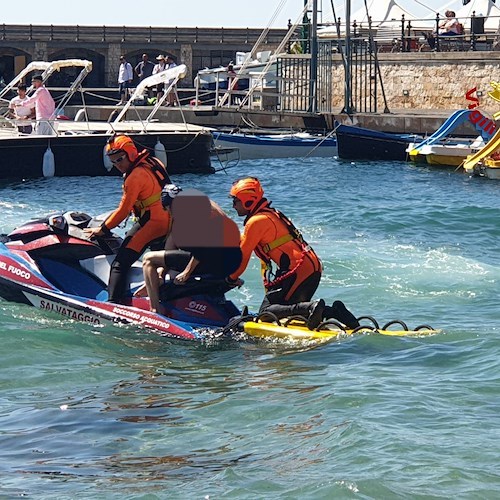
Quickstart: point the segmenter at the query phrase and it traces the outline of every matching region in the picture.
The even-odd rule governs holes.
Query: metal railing
[[[487,18],[473,12],[470,17],[456,17],[465,29],[464,33],[451,36],[435,36],[439,31],[439,26],[443,19],[438,13],[435,18],[417,19],[405,19],[404,15],[398,20],[384,22],[371,18],[365,23],[352,22],[350,31],[352,38],[371,37],[375,41],[380,52],[407,52],[431,50],[432,42],[429,44],[429,38],[435,38],[435,51],[450,50],[450,46],[455,50],[493,50],[495,42],[500,43],[500,16],[491,16]],[[320,31],[320,40],[329,38],[336,39],[342,39],[345,32],[345,25],[338,17],[337,24],[328,26],[332,29],[331,37],[322,36]],[[495,29],[485,27],[486,20],[495,25]],[[336,33],[340,33],[339,37]]]
[[[71,41],[92,43],[93,42],[100,43],[105,42],[118,43],[143,41],[147,43],[215,43],[233,43],[244,44],[253,43],[263,31],[257,28],[230,28],[164,27],[102,26],[56,25],[21,25],[1,24],[0,29],[0,40],[7,41]],[[271,29],[263,43],[275,43],[282,39],[287,29]]]

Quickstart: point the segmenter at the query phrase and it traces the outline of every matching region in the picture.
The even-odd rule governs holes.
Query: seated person
[[[184,190],[171,184],[163,188],[162,199],[163,207],[172,214],[172,227],[164,250],[145,253],[143,260],[143,268],[145,285],[134,294],[144,296],[144,287],[150,299],[150,310],[157,313],[160,305],[159,295],[160,279],[165,273],[171,270],[180,271],[174,280],[174,284],[183,285],[191,275],[209,275],[214,278],[224,279],[241,265],[242,255],[239,244],[240,234],[236,223],[227,216],[218,205],[201,192],[193,189]]]
[[[462,34],[462,26],[457,19],[454,11],[448,10],[445,13],[445,18],[439,24],[438,36],[454,36]],[[436,42],[436,33],[432,33],[434,34],[428,38],[428,43],[432,50],[436,49],[435,48]]]

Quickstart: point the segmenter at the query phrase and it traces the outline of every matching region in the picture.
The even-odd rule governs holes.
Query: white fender
[[[113,165],[109,157],[106,152],[106,144],[103,148],[103,162],[105,169],[109,172],[112,170],[113,166]]]
[[[44,177],[53,177],[55,174],[55,160],[54,155],[49,144],[44,154],[43,159],[42,172]]]
[[[159,139],[160,138],[157,138],[157,142],[155,145],[154,149],[154,153],[155,157],[161,161],[166,168],[167,166],[167,156],[166,151],[164,146]]]

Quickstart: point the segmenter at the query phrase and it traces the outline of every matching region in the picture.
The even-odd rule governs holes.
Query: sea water
[[[371,315],[381,323],[398,318],[412,327],[424,323],[443,330],[440,335],[418,338],[393,338],[370,334],[343,339],[317,349],[281,344],[222,342],[208,345],[166,339],[133,327],[83,325],[32,307],[0,301],[0,399],[0,496],[8,498],[163,498],[167,499],[266,498],[498,498],[500,494],[500,334],[499,322],[500,234],[500,183],[447,170],[432,169],[399,162],[345,162],[329,159],[247,161],[214,176],[176,175],[175,182],[204,191],[236,218],[226,193],[238,176],[258,175],[272,204],[291,218],[323,260],[325,269],[317,297],[343,300],[356,315]],[[8,232],[27,220],[61,210],[80,210],[94,215],[116,208],[121,194],[121,179],[76,177],[9,182],[0,184],[1,232]],[[258,262],[252,258],[243,287],[227,294],[238,305],[257,309],[263,295]]]

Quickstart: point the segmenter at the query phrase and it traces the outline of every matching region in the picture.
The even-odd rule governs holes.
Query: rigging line
[[[372,51],[375,63],[376,70],[379,78],[385,108],[383,113],[389,113],[390,111],[388,105],[381,71],[378,58],[378,48],[374,42],[371,16],[369,14],[368,9],[367,0],[364,0],[367,18],[368,18],[370,51]]]
[[[235,77],[232,79],[230,88],[228,90],[221,98],[217,106],[224,106],[226,102],[229,98],[229,92],[233,90],[238,82],[239,78],[244,72],[248,66],[251,60],[256,57],[256,52],[258,48],[261,44],[265,37],[268,33],[276,18],[283,8],[287,1],[288,0],[281,0],[269,22],[265,29],[261,33],[259,37],[253,46],[250,52],[250,57],[244,61]]]
[[[303,161],[307,158],[319,147],[323,144],[325,140],[329,139],[335,134],[337,129],[340,125],[340,122],[335,122],[337,123],[331,131],[324,137],[322,139],[319,143],[310,150],[302,160]]]
[[[263,70],[260,73],[259,77],[254,84],[248,91],[247,93],[241,101],[237,109],[240,110],[251,97],[258,86],[262,86],[262,83],[269,69],[275,61],[271,58],[267,63]],[[297,27],[302,21],[304,16],[308,9],[307,3],[304,8],[294,24],[290,28],[278,47],[275,51],[275,54],[279,54],[281,53],[295,31]]]
[[[422,2],[418,0],[414,0],[415,2],[428,10],[433,13],[437,12],[437,9],[430,7]],[[454,1],[450,1],[446,6],[443,6],[440,8],[444,9],[448,6],[449,6],[455,3]]]

